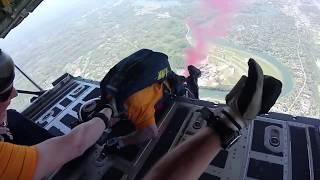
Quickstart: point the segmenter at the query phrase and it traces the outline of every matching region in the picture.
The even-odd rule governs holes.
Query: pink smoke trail
[[[200,0],[201,6],[199,15],[206,19],[210,19],[205,23],[197,23],[191,20],[188,24],[192,32],[192,37],[194,42],[193,47],[186,50],[185,53],[186,61],[186,65],[195,65],[200,64],[203,59],[207,56],[208,50],[208,41],[223,37],[227,35],[227,31],[232,19],[232,17],[238,10],[240,6],[239,0]]]

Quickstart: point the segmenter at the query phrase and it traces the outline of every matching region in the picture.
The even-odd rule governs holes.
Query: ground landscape
[[[185,67],[184,54],[185,49],[191,47],[193,38],[186,21],[197,9],[197,0],[176,1],[172,0],[162,1],[133,0],[129,1],[115,0],[108,1],[100,0],[93,0],[89,2],[84,2],[80,0],[70,0],[66,2],[62,0],[49,0],[43,2],[25,21],[0,42],[0,46],[12,55],[18,65],[43,87],[47,89],[51,87],[51,82],[66,72],[73,75],[96,80],[100,80],[109,69],[120,60],[135,51],[142,48],[148,48],[166,53],[169,57],[174,70],[180,71]],[[250,57],[256,59],[261,65],[266,73],[274,76],[282,80],[284,85],[282,96],[272,111],[287,113],[300,116],[320,117],[320,0],[250,0],[253,1],[245,5],[234,16],[226,37],[210,41],[209,51],[206,57],[198,67],[202,70],[203,74],[199,82],[201,87],[200,93],[202,99],[223,103],[224,96],[237,81],[242,74],[246,74],[247,68],[246,62]],[[21,75],[17,74],[16,86],[21,89],[35,90]],[[12,105],[22,111],[29,97],[22,95]]]

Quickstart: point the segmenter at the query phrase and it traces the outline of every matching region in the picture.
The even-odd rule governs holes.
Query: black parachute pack
[[[117,108],[119,112],[123,111],[124,109],[123,105],[127,98],[133,94],[155,83],[163,82],[165,80],[173,73],[170,66],[167,55],[163,53],[159,52],[155,52],[151,50],[147,49],[141,49],[121,61],[113,67],[109,71],[100,83],[101,100],[106,101],[107,97],[111,97],[115,99]]]

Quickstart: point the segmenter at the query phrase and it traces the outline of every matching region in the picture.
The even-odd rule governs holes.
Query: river
[[[243,51],[240,53],[245,53],[249,55],[251,57],[255,59],[259,59],[258,62],[261,61],[268,61],[268,63],[272,64],[274,68],[278,68],[277,69],[281,74],[281,80],[283,84],[283,88],[282,91],[281,96],[285,96],[287,95],[293,90],[294,86],[294,82],[292,74],[286,66],[273,57],[260,53],[249,52],[230,44],[220,41],[217,45],[223,46],[227,48],[232,49],[236,51]],[[200,97],[205,99],[208,98],[220,101],[224,99],[224,98],[228,92],[217,89],[214,90],[210,89],[200,88]]]

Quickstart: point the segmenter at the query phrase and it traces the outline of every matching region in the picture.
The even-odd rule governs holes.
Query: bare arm
[[[173,150],[164,156],[151,170],[144,179],[147,180],[164,180],[162,179],[170,180],[183,179],[187,180],[191,180],[198,179],[201,175],[206,169],[211,161],[217,154],[221,150],[220,143],[220,138],[212,129],[208,128],[204,128],[198,133],[189,139],[188,139]]]
[[[38,180],[43,178],[49,174],[69,161],[81,155],[91,146],[97,141],[102,134],[105,128],[104,122],[99,118],[95,118],[91,120],[78,126],[72,130],[69,134],[62,136],[53,138],[36,145],[36,148],[38,152],[38,158],[37,165],[34,177],[35,180]],[[108,117],[112,116],[111,115],[111,109],[105,109],[101,111]]]
[[[142,143],[149,139],[158,137],[158,129],[156,125],[154,124],[155,125],[151,125],[141,130],[138,130],[126,136],[120,137],[118,138],[121,139],[123,141],[124,145],[126,145],[137,144]]]

